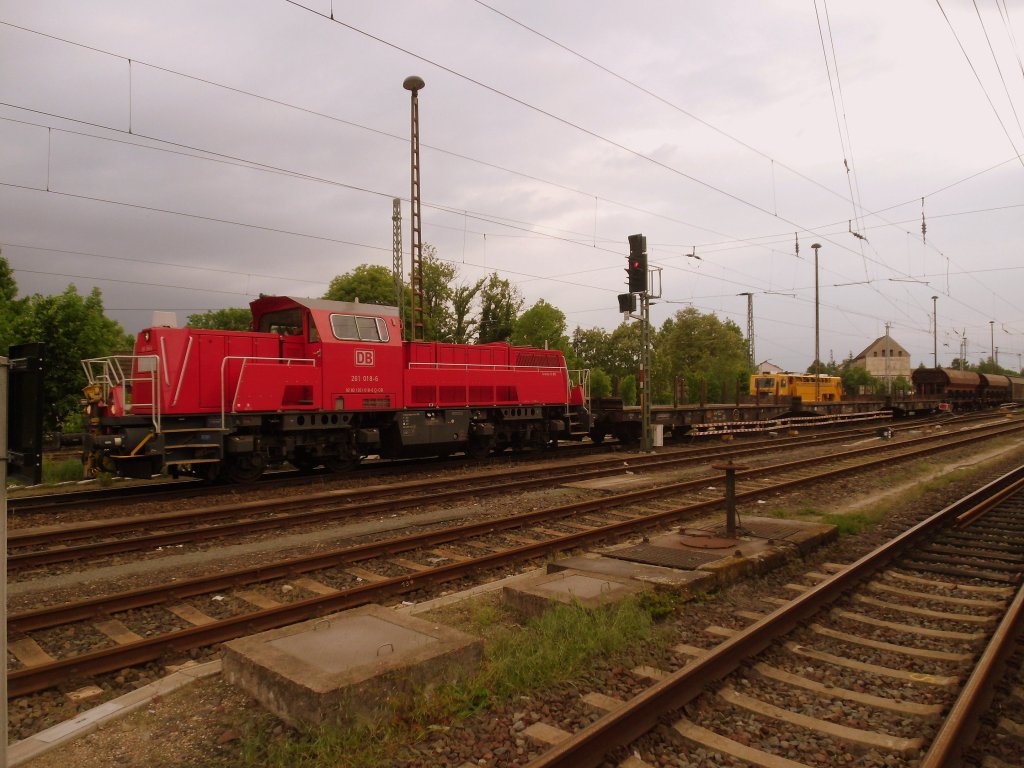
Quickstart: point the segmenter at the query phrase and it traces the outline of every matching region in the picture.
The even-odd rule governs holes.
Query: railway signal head
[[[634,313],[637,309],[637,303],[635,294],[630,293],[618,294],[619,311],[623,313]]]
[[[636,293],[645,292],[648,287],[648,275],[646,237],[640,233],[628,237],[630,249],[627,271],[628,279],[628,286],[630,293]]]

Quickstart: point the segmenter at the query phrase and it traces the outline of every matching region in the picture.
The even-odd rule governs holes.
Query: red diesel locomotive
[[[301,469],[346,470],[370,454],[391,458],[463,452],[474,458],[511,447],[546,446],[559,439],[580,439],[590,431],[585,372],[569,372],[561,351],[511,346],[504,343],[476,345],[404,341],[397,308],[326,300],[264,296],[252,302],[252,331],[240,332],[152,326],[139,333],[133,355],[83,360],[89,384],[85,389],[88,426],[83,453],[87,471],[145,478],[164,470],[241,483],[257,479],[267,466],[287,461]]]

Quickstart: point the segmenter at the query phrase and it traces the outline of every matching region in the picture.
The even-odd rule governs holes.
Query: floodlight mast
[[[815,403],[820,402],[820,354],[819,343],[820,339],[819,320],[819,287],[818,264],[818,252],[821,247],[819,243],[815,243],[811,246],[814,251],[815,281],[815,357],[814,361],[815,369]]]

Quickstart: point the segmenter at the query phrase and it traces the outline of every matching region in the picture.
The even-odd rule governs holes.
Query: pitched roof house
[[[912,372],[910,353],[888,335],[877,339],[849,362],[848,366],[864,368],[873,376],[883,381],[891,380],[901,377],[909,380]]]

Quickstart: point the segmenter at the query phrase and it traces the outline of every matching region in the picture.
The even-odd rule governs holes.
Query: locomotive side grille
[[[485,386],[471,385],[469,388],[469,403],[474,404],[488,404],[494,402],[494,387],[490,386]]]
[[[516,386],[497,386],[495,389],[496,400],[499,402],[514,402],[518,401],[518,391]]]
[[[391,398],[386,396],[385,397],[371,398],[363,398],[363,408],[369,409],[378,408],[391,408]]]
[[[467,391],[465,386],[451,385],[442,385],[440,388],[440,402],[446,404],[456,404],[463,405],[466,403]]]
[[[544,367],[559,368],[563,367],[563,359],[560,353],[555,351],[533,350],[528,352],[517,352],[515,355],[515,366],[528,367]]]
[[[411,399],[413,403],[420,404],[434,404],[437,400],[436,386],[426,385],[414,385],[411,389]]]

